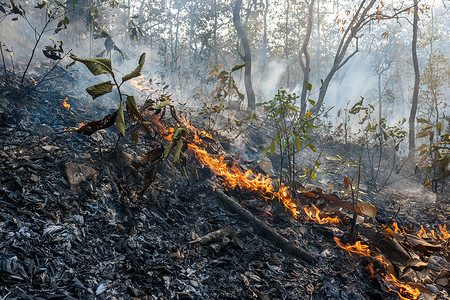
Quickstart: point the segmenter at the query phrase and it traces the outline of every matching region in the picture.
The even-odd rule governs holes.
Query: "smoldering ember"
[[[426,299],[450,299],[450,201],[448,184],[450,172],[449,81],[449,6],[443,1],[416,0],[398,1],[358,0],[347,1],[203,0],[143,1],[138,0],[0,1],[0,299]]]

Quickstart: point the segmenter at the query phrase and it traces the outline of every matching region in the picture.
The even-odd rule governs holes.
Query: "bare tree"
[[[252,86],[251,71],[252,61],[250,47],[247,35],[242,25],[240,15],[240,11],[242,4],[242,0],[236,0],[235,5],[233,9],[233,22],[237,32],[238,36],[237,51],[242,60],[246,63],[245,70],[244,79],[247,97],[248,105],[247,109],[250,111],[254,111],[256,103],[255,98],[255,94]],[[244,54],[241,53],[239,47],[240,44],[239,41],[241,42],[244,50]]]
[[[321,108],[322,108],[325,96],[330,83],[337,71],[343,67],[353,56],[359,52],[359,39],[361,36],[361,31],[366,27],[373,22],[388,19],[398,18],[400,14],[408,10],[410,8],[393,8],[393,15],[382,14],[381,8],[371,11],[377,1],[375,0],[362,0],[359,4],[354,14],[346,27],[342,28],[343,33],[336,51],[332,66],[324,80],[321,87],[316,105],[311,111],[314,113],[318,113]],[[354,45],[354,49],[349,55],[347,53],[351,45]]]
[[[414,3],[413,29],[412,46],[412,54],[414,71],[415,77],[412,104],[409,119],[409,155],[410,157],[415,147],[415,120],[417,111],[418,99],[420,80],[420,72],[418,63],[417,52],[417,43],[418,21],[418,1],[420,0],[415,0]]]
[[[303,80],[302,91],[300,100],[301,106],[301,116],[303,117],[305,113],[306,109],[307,85],[309,81],[311,69],[310,64],[310,56],[308,52],[308,46],[311,36],[313,24],[313,17],[314,1],[316,0],[311,0],[311,2],[306,1],[308,8],[308,19],[307,23],[306,32],[301,49],[299,54],[299,58],[300,64],[303,74]]]

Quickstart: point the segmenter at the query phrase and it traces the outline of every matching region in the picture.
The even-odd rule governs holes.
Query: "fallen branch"
[[[304,261],[314,266],[316,259],[312,256],[304,249],[298,246],[293,242],[288,240],[276,232],[271,228],[253,215],[247,210],[240,206],[235,200],[228,196],[218,189],[215,189],[215,194],[222,205],[232,212],[236,213],[253,226],[254,226],[257,234],[261,237],[272,242],[286,253],[291,255]]]

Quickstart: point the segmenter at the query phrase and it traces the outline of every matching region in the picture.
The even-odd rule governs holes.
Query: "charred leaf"
[[[116,111],[111,114],[109,114],[102,119],[97,121],[90,122],[78,129],[78,133],[80,133],[86,135],[91,135],[97,131],[103,129],[113,126],[117,117],[118,113],[118,111]]]
[[[155,179],[157,174],[157,169],[158,165],[157,164],[153,166],[144,173],[144,177],[143,186],[141,190],[141,191],[138,192],[138,194],[142,194],[145,192]]]

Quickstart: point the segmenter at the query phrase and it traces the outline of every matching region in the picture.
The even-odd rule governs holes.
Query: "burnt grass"
[[[220,180],[206,169],[199,169],[200,180],[186,180],[181,172],[167,164],[161,166],[156,179],[141,198],[136,195],[142,184],[139,174],[134,173],[128,163],[139,154],[133,145],[125,150],[128,154],[111,154],[116,140],[114,129],[102,130],[90,138],[63,130],[82,121],[98,119],[112,110],[95,103],[79,100],[84,105],[67,111],[59,103],[65,96],[63,88],[44,94],[34,93],[19,101],[13,89],[2,87],[0,95],[0,299],[397,299],[396,295],[388,292],[376,279],[370,279],[365,268],[368,262],[356,256],[350,256],[333,242],[333,237],[344,239],[348,230],[343,226],[321,225],[301,219],[294,219],[277,203],[266,203],[238,191],[228,191],[253,213],[286,238],[295,241],[317,259],[317,264],[312,266],[280,251],[270,242],[258,236],[254,229],[221,206],[213,195],[211,181],[220,184]],[[70,183],[68,163],[89,168],[92,173],[75,185]],[[196,238],[227,226],[232,226],[232,234],[204,243],[188,243]],[[391,206],[377,206],[385,219],[393,215],[398,203]],[[440,209],[435,202],[429,210]]]

